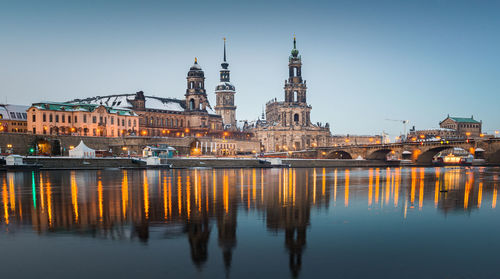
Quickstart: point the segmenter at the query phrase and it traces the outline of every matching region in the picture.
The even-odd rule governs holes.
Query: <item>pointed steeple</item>
[[[297,57],[299,53],[299,52],[296,47],[296,37],[294,33],[293,40],[293,48],[291,52],[291,56],[295,58],[297,58]]]
[[[224,42],[224,60],[222,61],[226,62],[226,38],[225,37],[223,38]]]
[[[230,64],[227,63],[226,56],[226,39],[224,36],[223,41],[224,39],[224,45],[223,62],[221,64],[222,69],[226,70],[228,69],[228,65]]]

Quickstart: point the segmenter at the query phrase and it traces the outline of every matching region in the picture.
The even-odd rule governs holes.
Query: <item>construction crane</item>
[[[402,141],[406,139],[407,131],[406,127],[409,122],[409,120],[405,120],[389,119],[384,119],[387,121],[392,121],[399,122],[403,124],[404,132],[404,133],[401,139]]]

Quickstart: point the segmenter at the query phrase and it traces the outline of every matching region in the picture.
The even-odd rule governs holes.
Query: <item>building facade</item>
[[[440,127],[455,130],[459,134],[465,137],[480,137],[482,134],[482,121],[478,121],[473,118],[473,115],[469,118],[459,117],[451,117],[448,115],[444,120],[439,123]]]
[[[226,40],[224,37],[224,49],[223,62],[221,63],[220,78],[220,83],[216,87],[215,91],[216,99],[216,104],[215,109],[216,113],[222,117],[223,124],[225,130],[233,130],[233,131],[237,129],[236,120],[236,108],[234,100],[235,91],[235,87],[230,81],[230,72],[228,68],[228,64],[226,60]]]
[[[331,136],[328,122],[324,127],[321,123],[313,124],[310,117],[312,107],[307,102],[307,87],[306,82],[302,77],[301,67],[302,67],[301,57],[296,47],[296,40],[294,36],[293,47],[289,60],[288,66],[289,70],[289,77],[284,86],[285,96],[284,101],[278,101],[274,99],[266,104],[265,113],[265,119],[259,119],[255,124],[250,127],[262,144],[262,151],[270,152],[275,151],[285,151],[300,150],[322,146],[329,146]]]
[[[27,127],[27,112],[28,106],[17,105],[5,104],[0,104],[0,133],[26,133],[28,128]]]
[[[29,133],[44,135],[73,135],[103,137],[115,137],[136,135],[139,129],[139,116],[132,111],[125,109],[120,109],[101,105],[74,103],[54,103],[45,102],[41,103],[34,103],[27,111],[27,127]]]

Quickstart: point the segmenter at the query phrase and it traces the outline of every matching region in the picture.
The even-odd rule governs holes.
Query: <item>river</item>
[[[500,211],[496,208],[500,168],[449,167],[445,168],[378,168],[334,169],[330,168],[262,169],[121,170],[16,172],[0,173],[0,265],[2,278],[294,278],[497,278],[500,246]]]

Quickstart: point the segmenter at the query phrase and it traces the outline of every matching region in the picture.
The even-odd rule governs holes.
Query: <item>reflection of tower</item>
[[[230,211],[228,214],[218,217],[217,223],[218,227],[218,233],[219,241],[218,239],[219,246],[222,249],[224,262],[226,270],[227,272],[231,266],[232,256],[232,251],[236,245],[236,223],[237,225],[236,216],[236,212]],[[232,210],[236,210],[234,207]]]
[[[294,277],[297,277],[301,267],[301,262],[302,252],[305,246],[306,242],[306,226],[300,225],[296,227],[295,226],[285,229],[285,244],[289,252],[289,261],[290,269]]]
[[[216,103],[215,110],[217,114],[222,116],[224,126],[232,130],[236,129],[236,120],[235,115],[236,107],[234,104],[234,99],[235,89],[234,85],[230,81],[230,72],[228,68],[228,64],[226,60],[226,40],[224,37],[224,56],[223,61],[221,65],[222,69],[220,71],[220,83],[216,87],[215,93],[216,95]]]
[[[234,171],[224,171],[222,179],[222,186],[223,186],[221,194],[222,202],[217,205],[217,215],[218,241],[219,246],[222,250],[224,263],[227,276],[231,266],[232,258],[232,252],[236,245],[237,210],[238,200],[236,192],[236,175]]]
[[[188,235],[189,242],[191,250],[191,256],[194,264],[199,268],[207,259],[208,255],[208,251],[207,246],[210,234],[210,228],[207,216],[199,216],[199,218],[196,217],[189,221],[187,221],[186,227],[186,231]]]
[[[314,187],[309,187],[308,172],[297,175],[296,171],[288,170],[282,171],[283,179],[279,182],[283,187],[280,186],[278,192],[268,196],[266,203],[267,214],[266,215],[268,228],[276,230],[285,230],[285,245],[289,253],[289,266],[293,276],[298,276],[301,268],[302,253],[306,245],[306,229],[309,224],[310,214],[310,210],[313,203],[312,197],[314,197]],[[299,185],[306,187],[297,187]]]

